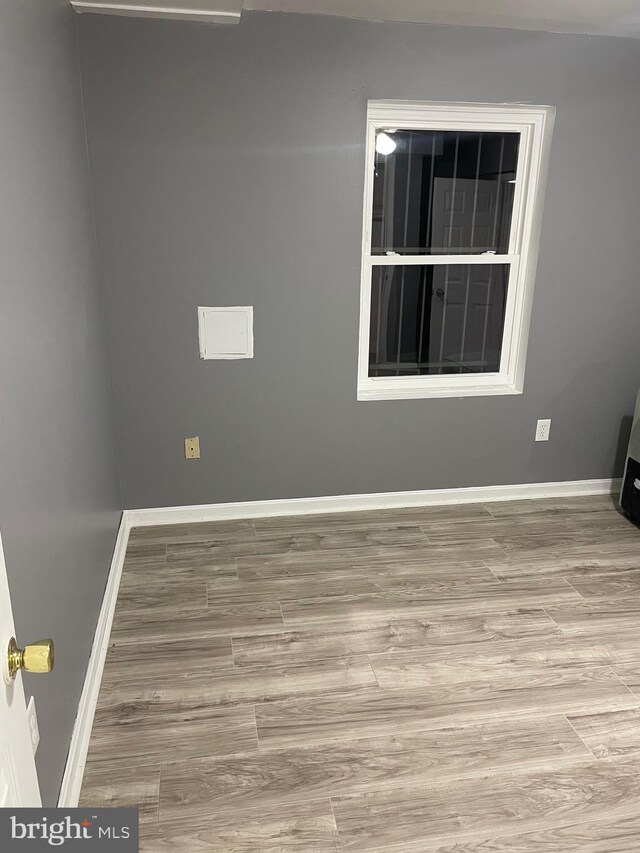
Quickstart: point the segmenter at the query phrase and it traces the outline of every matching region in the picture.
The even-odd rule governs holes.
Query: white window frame
[[[555,110],[552,106],[375,100],[368,103],[366,149],[357,400],[380,400],[520,394],[523,388],[531,309],[537,261],[543,204]],[[507,254],[463,255],[373,255],[371,241],[376,133],[390,129],[496,132],[518,132],[520,137],[511,228]],[[465,264],[508,264],[510,269],[499,372],[477,374],[383,377],[369,377],[369,342],[372,268],[377,265],[408,265]]]

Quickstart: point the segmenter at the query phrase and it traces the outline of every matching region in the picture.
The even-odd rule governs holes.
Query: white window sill
[[[417,399],[442,398],[454,398],[522,394],[522,387],[510,382],[487,384],[474,384],[467,382],[440,384],[436,386],[424,383],[408,385],[406,380],[382,380],[385,384],[381,384],[380,380],[374,379],[359,383],[357,393],[357,401]]]

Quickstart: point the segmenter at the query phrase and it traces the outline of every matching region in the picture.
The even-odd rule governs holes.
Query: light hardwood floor
[[[148,853],[388,851],[398,853],[635,853],[640,850],[640,531],[617,512],[610,497],[589,497],[137,528],[131,534],[83,786],[82,805],[139,805],[143,851]]]

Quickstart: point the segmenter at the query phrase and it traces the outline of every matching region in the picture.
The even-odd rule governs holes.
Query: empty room
[[[640,845],[640,6],[633,0],[0,0],[0,662],[0,850],[91,849],[179,853],[638,853]]]

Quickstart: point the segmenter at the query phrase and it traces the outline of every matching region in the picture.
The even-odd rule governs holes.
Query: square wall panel
[[[234,307],[198,307],[199,344],[201,359],[232,359],[253,358],[253,306],[236,306]]]

